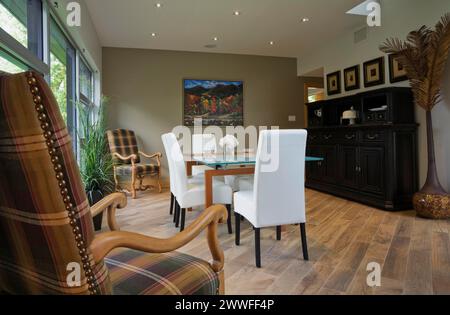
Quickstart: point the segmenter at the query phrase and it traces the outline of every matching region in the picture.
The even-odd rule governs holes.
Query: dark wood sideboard
[[[414,106],[412,93],[409,88],[385,88],[378,90],[372,91],[346,97],[307,104],[309,125],[308,134],[307,155],[323,157],[325,161],[317,163],[308,163],[306,167],[306,186],[310,188],[342,197],[387,210],[397,210],[412,209],[412,196],[418,190],[417,141],[417,130],[418,126],[415,122]],[[342,113],[352,107],[360,113],[356,125],[344,125],[341,120]],[[385,110],[373,111],[383,106],[387,106]]]

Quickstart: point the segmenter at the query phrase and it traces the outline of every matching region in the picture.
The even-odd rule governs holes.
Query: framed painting
[[[327,91],[328,95],[333,95],[341,93],[341,83],[340,79],[341,73],[340,71],[336,71],[338,72],[331,73],[327,75]]]
[[[344,85],[345,91],[350,91],[355,90],[360,88],[360,67],[361,66],[357,65],[356,66],[350,67],[344,70]]]
[[[385,83],[385,78],[384,57],[381,57],[364,63],[364,86],[366,87],[370,87],[383,84]]]
[[[403,66],[398,60],[395,54],[390,54],[389,57],[389,61],[390,81],[392,83],[394,83],[408,80],[408,78],[406,70]]]
[[[183,84],[184,103],[183,106],[183,118],[185,126],[194,126],[194,120],[201,118],[204,126],[244,126],[243,112],[244,96],[244,81],[205,80],[200,80],[184,79]]]

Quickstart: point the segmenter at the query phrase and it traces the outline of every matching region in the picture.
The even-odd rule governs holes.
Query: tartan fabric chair
[[[121,129],[107,131],[108,141],[114,164],[114,175],[117,192],[120,190],[118,177],[131,177],[131,193],[133,198],[136,199],[136,190],[144,191],[153,187],[148,185],[143,185],[143,181],[147,176],[152,177],[157,177],[158,181],[159,191],[161,193],[160,173],[161,169],[160,159],[163,155],[159,152],[152,155],[147,154],[139,150],[136,137],[134,131]],[[141,155],[147,158],[156,160],[157,164],[141,164]],[[136,189],[135,185],[138,178],[139,182],[139,187]]]
[[[223,268],[224,257],[216,235],[218,222],[227,218],[227,210],[222,206],[214,206],[208,209],[190,226],[183,232],[170,239],[164,240],[133,233],[119,231],[115,218],[116,209],[125,207],[127,200],[123,193],[114,193],[90,208],[82,185],[78,168],[72,150],[71,140],[55,99],[43,78],[33,72],[12,75],[0,74],[0,292],[11,294],[215,294],[224,292]],[[212,263],[173,251],[190,242],[205,229],[213,259]],[[112,231],[95,235],[92,224],[92,217],[104,211],[107,213],[109,226]]]

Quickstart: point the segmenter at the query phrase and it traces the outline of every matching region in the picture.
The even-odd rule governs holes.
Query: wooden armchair
[[[90,209],[72,150],[71,140],[55,99],[43,78],[34,72],[12,75],[0,75],[0,291],[10,294],[218,294],[224,292],[223,270],[224,258],[216,233],[219,221],[227,219],[227,210],[222,206],[211,206],[186,230],[169,239],[158,239],[134,233],[120,231],[115,219],[115,210],[126,206],[127,200],[123,192],[109,195]],[[188,243],[207,228],[207,240],[213,258],[211,263],[173,251]],[[107,212],[108,224],[112,231],[94,235],[91,216]]]
[[[114,164],[114,175],[116,187],[116,191],[121,191],[119,183],[118,177],[123,176],[131,176],[131,193],[134,200],[136,197],[136,190],[143,191],[154,187],[150,185],[143,185],[143,180],[147,177],[157,177],[159,192],[161,192],[161,184],[160,180],[161,174],[161,163],[160,161],[162,154],[158,152],[154,154],[148,154],[139,150],[136,137],[134,131],[121,129],[111,130],[107,132],[108,141]],[[141,156],[146,158],[155,160],[157,164],[145,164],[141,163]],[[139,180],[139,185],[136,189],[136,180]]]

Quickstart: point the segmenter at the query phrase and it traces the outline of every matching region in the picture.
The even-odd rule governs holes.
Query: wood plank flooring
[[[247,295],[258,294],[444,294],[450,294],[450,221],[434,221],[417,218],[413,211],[396,213],[387,212],[314,191],[307,190],[307,232],[310,257],[310,262],[303,261],[300,244],[300,232],[298,226],[290,226],[283,232],[281,241],[276,241],[275,228],[261,230],[262,269],[256,269],[254,259],[254,233],[247,221],[241,225],[241,246],[234,246],[234,235],[228,235],[225,224],[220,228],[219,235],[226,259],[225,269],[226,285],[226,293]],[[172,236],[177,233],[169,213],[169,192],[159,194],[152,192],[138,193],[138,199],[132,201],[130,197],[127,208],[117,211],[117,219],[122,230],[137,232],[156,237],[164,238]],[[204,234],[179,251],[207,260],[211,259]],[[367,265],[371,262],[378,262],[382,267],[381,287],[371,288],[366,285]],[[202,209],[195,209],[187,214],[187,224],[197,217]]]

